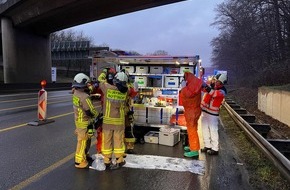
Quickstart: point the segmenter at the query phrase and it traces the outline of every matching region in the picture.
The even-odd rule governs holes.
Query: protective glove
[[[203,88],[209,93],[210,92],[212,88],[209,86],[207,85]]]
[[[129,111],[128,110],[127,115],[133,115],[134,113],[134,111]]]
[[[186,87],[187,82],[184,80],[183,80],[180,85],[181,89],[182,88]]]
[[[102,126],[103,120],[103,115],[101,112],[96,118],[94,124],[94,126],[95,130],[96,130]]]
[[[93,136],[95,131],[94,128],[93,124],[89,124],[87,128],[87,133],[90,139],[92,136]]]

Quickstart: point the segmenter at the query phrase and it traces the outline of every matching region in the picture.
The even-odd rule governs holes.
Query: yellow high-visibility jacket
[[[83,91],[84,90],[75,89],[73,93],[73,98],[72,96],[73,101],[73,105],[75,120],[75,124],[77,128],[87,128],[87,126],[91,123],[93,119],[97,117],[98,113],[93,105],[91,100],[88,94]],[[86,111],[90,111],[92,115],[90,116],[89,117],[86,113]]]
[[[98,79],[100,83],[99,86],[102,91],[104,95],[103,108],[103,129],[116,129],[116,127],[125,128],[125,103],[128,95],[127,91],[126,93],[121,93],[116,86],[110,84],[106,82],[106,77],[105,73],[101,73]]]

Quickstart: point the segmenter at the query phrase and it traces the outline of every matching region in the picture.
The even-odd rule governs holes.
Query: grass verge
[[[279,171],[275,167],[270,160],[267,159],[267,158],[245,134],[243,130],[237,125],[227,112],[225,108],[222,107],[220,117],[224,125],[225,131],[227,135],[232,142],[234,146],[234,150],[245,165],[248,172],[249,178],[249,182],[254,189],[273,189],[286,190],[290,189],[290,184],[285,179]]]

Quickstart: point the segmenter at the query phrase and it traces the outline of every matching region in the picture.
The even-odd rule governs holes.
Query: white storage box
[[[162,74],[163,72],[163,67],[161,66],[150,66],[150,73],[153,74]]]
[[[134,66],[122,66],[122,69],[124,69],[128,71],[130,73],[134,73],[135,71],[135,70]]]
[[[154,87],[162,87],[162,78],[152,78],[152,82],[153,80],[152,85]]]
[[[148,80],[147,76],[135,76],[135,81],[138,83],[138,87],[147,87],[147,84]]]
[[[159,132],[153,131],[149,131],[149,132],[145,134],[144,139],[146,143],[149,143],[158,144],[159,140]]]
[[[166,67],[165,67],[163,71],[164,74],[179,74],[180,72],[180,68]]]
[[[188,71],[192,73],[194,73],[193,68],[194,67],[187,67],[183,66],[181,67],[180,68],[180,74],[184,74],[184,72]]]
[[[136,73],[139,74],[148,74],[148,66],[136,66]]]
[[[165,87],[168,88],[178,88],[179,84],[179,78],[177,77],[166,76],[165,79]]]
[[[170,146],[174,146],[176,144],[180,141],[180,129],[169,129],[171,130],[166,131],[168,130],[160,131],[159,134],[159,144],[164,145]]]

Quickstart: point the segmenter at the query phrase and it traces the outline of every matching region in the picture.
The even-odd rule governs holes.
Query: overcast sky
[[[145,10],[114,17],[85,24],[70,28],[76,31],[83,31],[86,36],[93,37],[93,43],[97,45],[104,44],[108,44],[111,49],[121,49],[127,51],[136,51],[141,54],[153,53],[157,50],[164,50],[170,55],[199,55],[202,60],[202,66],[211,66],[210,58],[212,50],[210,43],[213,37],[216,37],[219,33],[217,29],[209,25],[214,22],[215,13],[214,8],[224,0],[189,0],[187,1],[181,2]]]

